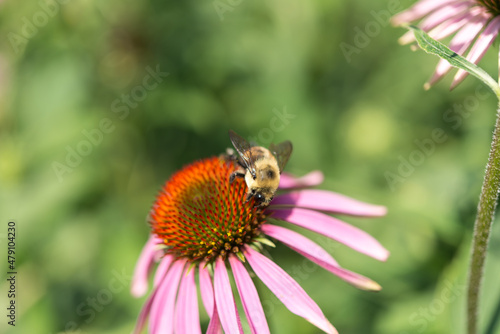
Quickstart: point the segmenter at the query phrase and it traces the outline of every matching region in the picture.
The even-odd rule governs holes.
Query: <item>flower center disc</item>
[[[225,257],[231,252],[238,253],[242,245],[250,243],[260,234],[260,226],[265,222],[265,217],[261,209],[255,207],[253,198],[245,204],[247,188],[245,181],[237,177],[231,185],[228,177],[237,168],[234,162],[215,157],[198,161],[184,168],[172,176],[160,192],[151,210],[149,218],[153,232],[162,239],[167,247],[167,253],[193,260],[210,260],[219,255]]]

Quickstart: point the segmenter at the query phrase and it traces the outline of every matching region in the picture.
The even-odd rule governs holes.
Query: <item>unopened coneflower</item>
[[[339,194],[327,191],[306,189],[322,183],[323,175],[319,172],[313,172],[301,178],[295,178],[285,173],[281,175],[279,191],[269,206],[264,208],[255,206],[254,200],[246,201],[247,187],[243,179],[235,179],[233,183],[229,183],[229,176],[236,168],[236,163],[217,157],[198,161],[184,168],[172,176],[158,195],[149,215],[151,234],[137,262],[132,284],[132,294],[137,297],[144,295],[148,289],[148,277],[157,262],[152,290],[139,316],[134,333],[140,333],[148,322],[148,333],[154,334],[185,333],[201,333],[198,307],[197,286],[199,286],[204,307],[210,318],[206,333],[243,333],[240,317],[235,303],[236,293],[232,291],[229,275],[233,276],[248,324],[252,333],[264,334],[269,332],[267,321],[255,286],[249,272],[253,272],[276,296],[290,311],[300,316],[327,333],[337,333],[319,307],[290,275],[262,253],[263,248],[273,244],[272,239],[283,243],[315,263],[356,287],[367,290],[380,290],[380,286],[370,279],[342,268],[322,247],[300,234],[280,225],[293,224],[326,236],[383,262],[388,256],[388,251],[372,237],[363,231],[327,214],[332,213],[359,216],[383,216],[386,212],[385,207],[363,203]]]
[[[418,26],[425,31],[434,39],[441,40],[449,36],[454,35],[449,44],[450,49],[460,55],[464,55],[468,51],[466,59],[476,64],[480,61],[499,33],[500,27],[500,1],[496,0],[420,0],[414,6],[392,18],[392,23],[396,25],[407,24],[421,19]],[[433,75],[425,87],[428,88],[439,80],[452,68],[448,61],[441,59]],[[468,75],[466,71],[459,69],[455,76],[451,85],[452,90]],[[408,32],[400,38],[400,43],[407,44],[414,41],[413,32]]]

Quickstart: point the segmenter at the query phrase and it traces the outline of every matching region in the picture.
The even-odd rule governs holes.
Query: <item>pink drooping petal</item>
[[[313,171],[299,178],[296,178],[291,175],[286,173],[281,174],[280,179],[279,189],[285,189],[298,188],[311,187],[316,186],[322,183],[324,179],[323,173],[319,171]]]
[[[466,23],[470,21],[470,15],[467,11],[467,13],[463,13],[452,18],[440,24],[430,31],[428,32],[429,36],[436,40],[440,40],[453,34],[463,27]]]
[[[350,247],[355,250],[379,260],[385,261],[390,253],[374,238],[365,232],[336,218],[314,211],[298,208],[293,209],[274,209],[272,217],[286,221],[324,235],[340,242]]]
[[[300,207],[323,211],[358,216],[381,216],[385,215],[387,211],[384,206],[375,205],[362,202],[340,194],[328,191],[320,190],[303,190],[284,194],[277,196],[271,203],[269,209],[273,209],[278,206],[287,206]]]
[[[158,251],[157,246],[162,241],[154,235],[151,235],[142,250],[138,260],[135,267],[131,285],[131,294],[135,297],[140,297],[144,295],[148,289],[148,276],[152,266],[154,262],[155,253],[159,252]]]
[[[217,306],[215,302],[213,306],[213,311],[210,313],[212,314],[206,334],[222,334],[222,329],[219,314],[218,316]]]
[[[470,4],[466,2],[459,2],[455,1],[445,5],[434,11],[421,22],[419,26],[422,30],[427,31],[431,30],[439,24],[450,19],[451,19],[465,11],[470,10]]]
[[[156,270],[154,278],[153,285],[156,288],[163,279],[168,271],[172,262],[175,258],[171,255],[165,255],[161,260],[161,261]]]
[[[467,23],[470,19],[470,13],[466,12],[465,13],[461,13],[439,24],[428,32],[429,36],[436,40],[440,40],[456,32]],[[413,31],[408,31],[402,36],[398,40],[399,44],[405,45],[416,41]]]
[[[489,47],[493,42],[497,36],[500,28],[500,16],[496,16],[498,17],[493,18],[483,32],[479,36],[468,54],[466,59],[473,63],[478,63],[484,55]],[[466,71],[459,69],[456,74],[451,85],[451,89],[455,88],[459,83],[463,81],[468,74]]]
[[[428,31],[434,28],[440,24],[455,17],[455,16],[460,15],[465,11],[469,9],[470,5],[464,2],[454,2],[440,8],[433,12],[421,22],[418,26],[424,31]],[[412,42],[415,40],[413,32],[410,31],[405,34],[398,40],[400,44],[407,44]]]
[[[263,282],[290,311],[304,318],[322,330],[327,333],[338,333],[331,323],[325,317],[321,310],[318,306],[307,294],[293,278],[289,276],[286,272],[269,259],[249,247],[245,247],[244,252],[245,256],[255,273]]]
[[[155,298],[157,291],[155,288],[143,306],[139,315],[134,329],[132,333],[133,334],[139,334],[141,333],[143,329],[150,312],[153,301]]]
[[[340,267],[336,261],[321,247],[309,239],[298,233],[276,225],[264,224],[261,228],[264,233],[282,242],[300,254],[334,274],[340,278],[353,285],[364,290],[377,291],[381,289],[380,285],[370,279]]]
[[[174,330],[174,319],[175,301],[179,283],[185,263],[185,260],[178,260],[173,263],[165,278],[157,288],[157,295],[153,301],[151,308],[149,324],[149,332],[152,334],[172,334]]]
[[[176,310],[175,333],[186,333],[201,334],[200,321],[198,307],[197,291],[194,274],[195,268],[189,268],[185,270],[188,271],[181,280],[177,300]]]
[[[215,300],[217,307],[220,320],[223,328],[226,333],[243,333],[240,322],[239,316],[235,304],[234,298],[231,290],[231,286],[224,262],[220,257],[216,261],[214,276],[214,288]]]
[[[210,318],[210,322],[207,330],[207,334],[222,334],[222,329],[219,317],[217,312],[217,308],[215,304],[213,286],[210,274],[206,267],[206,263],[202,262],[199,266],[199,275],[201,295],[205,309]]]
[[[204,306],[207,313],[211,318],[214,307],[214,297],[212,281],[208,269],[205,267],[206,263],[202,262],[199,266],[199,276],[201,295]]]
[[[432,11],[440,7],[456,0],[424,0],[422,1],[418,1],[415,5],[408,9],[392,17],[391,22],[394,25],[399,25],[404,23],[408,23],[419,19],[423,17]]]
[[[230,256],[229,260],[242,303],[252,334],[263,334],[270,333],[266,318],[256,289],[247,271],[244,266],[236,256]]]
[[[325,250],[320,246],[311,240],[304,236],[298,233],[280,226],[269,224],[263,224],[261,227],[262,232],[265,234],[282,242],[290,247],[294,247],[294,251],[296,249],[295,246],[300,243],[300,248],[306,248],[308,253],[314,254],[314,256],[323,260],[324,262],[329,263],[334,266],[340,266],[335,259]]]
[[[489,19],[489,18],[483,15],[477,15],[470,18],[467,24],[463,26],[450,42],[450,49],[455,52],[461,54],[466,51],[476,37],[479,32],[483,29]]]
[[[486,19],[482,16],[475,19],[468,23],[454,36],[449,45],[450,49],[458,54],[463,55],[466,50],[467,50],[483,27],[485,23]],[[433,85],[443,77],[452,67],[447,60],[441,59],[438,64],[436,69],[433,75],[426,86],[427,88]]]

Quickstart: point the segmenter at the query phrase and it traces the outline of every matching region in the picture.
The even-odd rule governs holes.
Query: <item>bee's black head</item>
[[[247,193],[246,202],[247,202],[252,198],[254,199],[254,203],[256,207],[263,207],[269,205],[272,200],[274,196],[274,192],[273,194],[268,188],[253,188],[255,189],[251,189],[249,193]]]
[[[265,200],[265,196],[260,193],[255,193],[253,197],[254,197],[255,203],[257,206],[261,206]]]

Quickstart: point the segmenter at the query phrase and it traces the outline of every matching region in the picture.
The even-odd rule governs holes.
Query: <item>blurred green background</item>
[[[413,1],[348,1],[326,0],[304,1],[131,1],[63,0],[59,2],[11,1],[0,2],[0,181],[1,255],[6,251],[7,221],[17,222],[18,315],[16,328],[6,325],[7,281],[0,282],[1,333],[130,333],[145,298],[135,299],[129,295],[130,276],[149,231],[145,218],[160,186],[175,171],[194,160],[222,153],[229,145],[228,128],[262,143],[291,139],[295,150],[286,170],[300,176],[317,168],[325,173],[323,188],[388,207],[388,216],[375,219],[344,219],[374,235],[392,254],[385,264],[342,246],[332,245],[313,233],[304,233],[326,247],[343,266],[373,279],[383,286],[381,293],[360,292],[319,267],[299,281],[341,333],[463,333],[466,276],[472,228],[495,117],[495,99],[475,78],[468,78],[456,90],[449,92],[450,76],[427,92],[422,87],[437,63],[437,58],[397,45],[397,38],[405,32],[388,24],[388,15],[408,7]],[[486,328],[500,297],[500,227],[498,222],[493,230],[482,301],[481,327]],[[259,281],[258,291],[269,306],[268,319],[272,333],[319,333],[318,329],[282,306]],[[303,258],[280,244],[272,253],[273,259],[287,271],[303,263]],[[496,74],[497,54],[491,49],[481,64],[490,73]],[[275,116],[289,114],[277,131],[270,131]],[[7,269],[7,261],[1,260],[2,278]],[[158,69],[157,81],[147,76]],[[95,142],[88,146],[86,134]],[[439,143],[432,136],[439,131]],[[203,327],[208,323],[203,312]],[[87,154],[75,156],[74,150]]]

